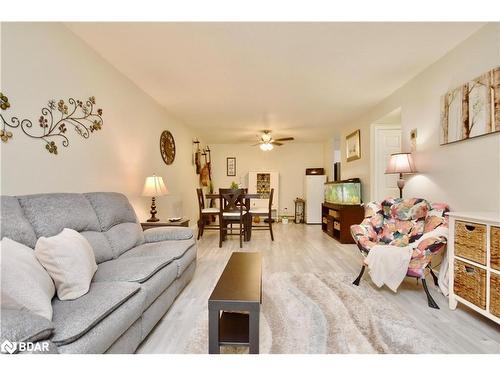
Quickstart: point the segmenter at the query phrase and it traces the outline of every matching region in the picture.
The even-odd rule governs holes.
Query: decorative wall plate
[[[175,158],[176,150],[174,138],[170,132],[166,130],[162,132],[160,139],[160,149],[161,155],[165,163],[168,165],[172,164]]]

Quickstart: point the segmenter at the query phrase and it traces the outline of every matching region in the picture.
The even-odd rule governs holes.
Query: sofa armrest
[[[8,340],[12,342],[31,342],[33,343],[48,340],[52,335],[54,331],[54,326],[52,322],[41,316],[33,313],[27,310],[15,310],[3,308],[0,310],[1,316],[0,339],[2,343]],[[19,347],[12,347],[12,354],[18,352]],[[44,345],[48,349],[39,348],[45,352],[48,352],[49,344]]]
[[[148,229],[144,231],[144,235],[146,243],[158,242],[162,241],[175,240],[185,240],[193,238],[193,233],[192,229],[185,227],[160,227]]]

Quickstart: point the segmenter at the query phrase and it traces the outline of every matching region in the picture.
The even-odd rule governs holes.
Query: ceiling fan
[[[292,141],[295,139],[292,137],[288,137],[273,139],[271,135],[271,131],[269,130],[263,130],[261,135],[259,137],[259,142],[251,146],[255,146],[259,145],[260,149],[264,151],[269,151],[273,149],[275,144],[277,146],[281,146],[285,143],[282,143],[288,141]]]

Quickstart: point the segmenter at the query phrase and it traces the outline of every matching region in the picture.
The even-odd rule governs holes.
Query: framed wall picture
[[[236,176],[236,158],[234,157],[227,157],[226,162],[227,176]]]
[[[497,132],[500,132],[500,66],[483,74],[444,94],[441,99],[441,117],[440,144],[443,145],[457,142]]]
[[[353,161],[361,158],[360,141],[360,130],[358,129],[346,137],[346,152],[347,162]]]

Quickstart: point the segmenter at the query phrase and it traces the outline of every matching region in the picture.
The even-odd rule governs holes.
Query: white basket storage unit
[[[250,171],[248,174],[248,194],[263,194],[263,196],[270,193],[270,190],[274,188],[273,202],[272,207],[272,217],[276,220],[278,218],[279,208],[279,173],[275,171]],[[252,208],[263,208],[267,209],[269,202],[267,198],[262,199],[251,199]]]
[[[500,212],[449,212],[449,235],[448,248],[449,274],[449,306],[453,311],[459,302],[500,324],[500,289],[499,285],[500,275],[499,249],[500,245]]]

